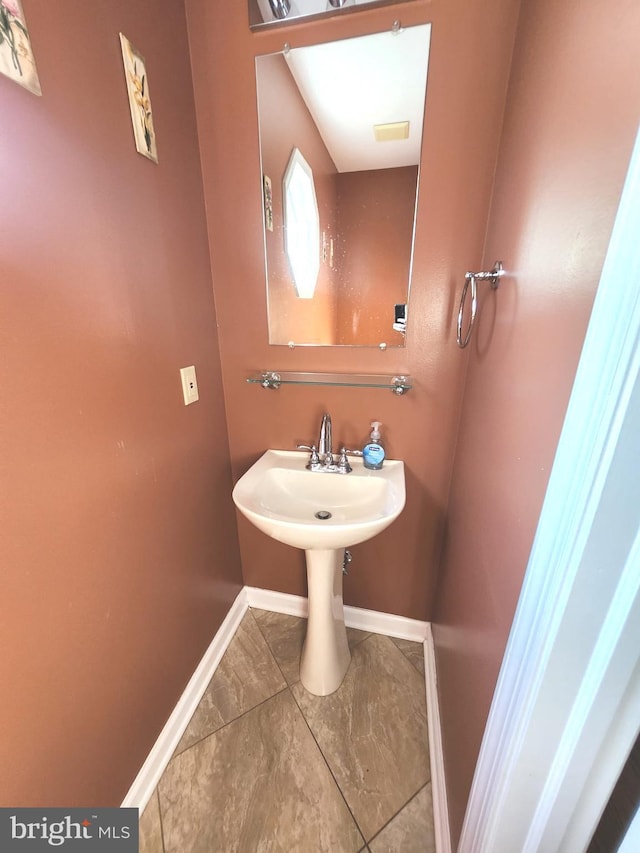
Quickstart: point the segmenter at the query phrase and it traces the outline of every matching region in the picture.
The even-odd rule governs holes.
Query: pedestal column
[[[344,619],[344,611],[342,594],[344,549],[306,550],[308,589],[308,625],[301,658],[300,676],[303,686],[313,694],[323,696],[334,692],[342,683],[350,662],[350,656]]]

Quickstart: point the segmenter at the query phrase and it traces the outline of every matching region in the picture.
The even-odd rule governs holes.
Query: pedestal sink
[[[353,460],[353,470],[348,474],[306,471],[307,454],[296,451],[269,450],[240,478],[233,491],[233,499],[240,512],[264,533],[286,544],[306,550],[309,610],[306,636],[301,659],[300,674],[303,687],[317,695],[329,695],[340,686],[348,668],[350,659],[345,626],[342,593],[342,568],[345,548],[372,538],[391,524],[401,512],[405,503],[404,464],[399,460],[386,460],[381,470],[367,470],[360,459]]]

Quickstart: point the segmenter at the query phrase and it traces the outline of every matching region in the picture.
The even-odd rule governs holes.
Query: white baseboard
[[[428,624],[424,645],[426,697],[427,706],[428,728],[435,838],[435,846],[437,853],[451,853],[451,842],[442,739],[437,686],[436,664],[434,643],[430,624]]]
[[[344,605],[345,624],[349,627],[393,637],[422,643],[427,635],[428,623],[396,615]],[[285,614],[306,618],[308,611],[307,601],[305,597],[252,587],[245,587],[248,606]]]
[[[226,617],[199,664],[122,803],[122,807],[136,807],[142,812],[152,796],[172,756],[220,661],[248,608],[253,607],[301,617],[307,617],[307,598],[246,586],[239,593]],[[444,770],[436,688],[434,651],[429,623],[385,613],[345,606],[345,622],[347,626],[385,635],[424,643],[431,768],[437,853],[451,853],[444,781]],[[447,841],[438,843],[439,833]]]
[[[192,676],[122,803],[122,807],[137,807],[141,814],[151,797],[210,681],[220,661],[248,608],[247,598],[244,587],[240,592]]]
[[[253,587],[245,586],[244,589],[246,596],[248,606],[273,612],[304,618],[308,616],[308,601],[305,597]]]
[[[349,606],[344,606],[345,624],[349,627],[397,638],[418,642],[423,642],[427,631],[428,623],[396,615]]]

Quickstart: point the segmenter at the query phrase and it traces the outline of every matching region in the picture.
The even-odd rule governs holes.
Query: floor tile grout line
[[[194,747],[202,743],[206,740],[222,731],[259,707],[289,689],[289,685],[285,683],[284,687],[270,695],[264,698],[251,707],[246,709],[232,719],[226,722],[217,728],[195,741],[179,753],[175,753],[171,758],[167,767],[172,763],[175,758],[186,753]]]
[[[298,684],[299,680],[289,683],[276,654],[258,620],[252,611],[251,618],[266,646],[271,658],[282,678],[284,686],[265,698],[191,744],[179,753],[174,754],[169,762],[192,749],[240,720],[248,714],[288,690],[297,710],[301,714],[302,718],[343,801],[363,842],[363,846],[359,848],[360,853],[366,853],[370,850],[369,845],[415,798],[429,784],[430,779],[420,786],[368,840],[351,808],[334,772],[292,688]],[[156,796],[160,822],[162,849],[166,853],[161,802],[159,788],[162,781],[162,776],[156,787]],[[425,677],[408,654],[389,637],[395,647],[422,678]],[[377,636],[375,632],[365,632],[367,633],[352,645],[351,650],[364,643],[373,636]]]
[[[398,638],[390,637],[394,644],[414,667],[423,678],[425,678],[425,674],[420,668],[409,656],[397,643],[396,640],[403,638]],[[417,643],[415,645],[421,645],[423,644]],[[412,640],[408,642],[413,642]]]
[[[414,792],[371,838],[367,838],[362,828],[357,820],[335,775],[307,719],[303,709],[298,702],[292,690],[292,695],[313,738],[316,743],[326,765],[361,835],[365,842],[365,849],[368,850],[368,846],[390,822],[396,818],[400,813],[420,792],[427,785],[431,782],[431,776]],[[385,637],[388,635],[379,635],[374,632],[369,632],[367,636],[361,639],[356,645],[362,645],[372,637]],[[395,647],[424,680],[422,674],[403,651],[394,643]],[[392,636],[387,638],[393,642]]]
[[[219,728],[195,742],[177,755],[182,755],[201,743],[237,722],[249,713],[284,693],[288,691],[305,725],[317,747],[319,753],[344,803],[363,842],[363,846],[359,848],[359,853],[369,850],[367,839],[352,811],[324,753],[313,732],[302,709],[297,701],[292,689],[292,685],[286,685],[283,689],[266,698]],[[163,824],[161,801],[159,787],[166,772],[166,768],[155,790],[159,814],[163,853],[166,853]],[[178,756],[174,755],[169,764]]]
[[[271,646],[267,637],[261,627],[253,612],[251,607],[248,607],[247,612],[251,614],[252,619],[264,641],[271,657],[281,675],[284,682],[288,687],[289,685],[286,676],[282,669],[275,653]]]
[[[373,839],[384,827],[380,828],[372,838],[368,840],[362,828],[357,820],[335,775],[326,756],[325,755],[306,717],[303,709],[298,702],[292,690],[290,690],[292,696],[301,715],[308,729],[337,788],[361,836],[366,845],[361,850],[369,851],[368,841]],[[258,620],[251,614],[271,652],[285,680],[287,679],[279,663],[275,652],[272,647],[266,634],[262,629]],[[351,653],[355,647],[363,644],[373,636],[377,636],[376,632],[369,631],[363,632],[363,636],[358,639],[350,648]],[[384,825],[385,826],[399,814],[399,813],[413,798],[418,792],[415,793]],[[400,647],[394,644],[412,666],[413,663]],[[289,689],[301,681],[298,677],[298,680],[288,685]],[[305,617],[296,617],[303,620]],[[393,642],[394,638],[388,637]]]
[[[367,632],[361,632],[365,635],[356,641],[350,649],[354,648],[367,640],[376,633],[369,631]],[[362,629],[353,629],[360,631]],[[347,626],[347,632],[349,629]]]
[[[161,844],[162,848],[162,853],[166,853],[166,849],[164,835],[164,830],[162,814],[162,810],[159,789],[156,785],[155,793],[158,811],[159,820],[160,826]]]
[[[253,613],[250,606],[247,611],[250,612],[253,619],[258,628],[280,673],[287,686],[291,686],[284,672],[270,643],[268,638],[262,629],[258,620]]]
[[[302,708],[297,700],[292,689],[291,694],[304,722],[307,727],[330,774],[337,788],[354,823],[364,842],[364,847],[360,851],[367,849],[367,839],[349,804],[343,791],[332,769],[330,764],[307,719]]]
[[[264,641],[270,656],[273,662],[281,676],[284,686],[259,702],[249,708],[247,708],[239,714],[212,731],[195,741],[179,752],[174,751],[171,757],[170,762],[179,755],[181,755],[194,746],[202,742],[212,735],[221,730],[231,723],[240,718],[253,709],[274,696],[276,696],[289,686],[286,678],[272,650],[253,613],[251,613],[252,620]],[[186,732],[188,727],[200,706],[215,677],[216,673],[220,667],[228,650],[238,634],[239,625],[229,643],[219,664],[208,683],[202,697],[187,724]],[[251,608],[247,608],[247,612],[250,612]]]
[[[291,694],[320,753],[353,820],[365,843],[365,849],[369,850],[368,843],[374,839],[417,795],[431,780],[426,780],[393,815],[376,832],[371,839],[367,839],[363,830],[356,818],[336,777],[307,719],[303,709],[297,701],[295,695],[291,689]],[[396,644],[395,638],[389,636],[388,638],[407,661],[424,681],[425,676],[400,646]],[[259,620],[252,615],[286,681],[286,677],[280,667],[275,653],[272,648],[266,635],[260,627]],[[354,644],[350,651],[357,646],[364,644],[372,637],[385,635],[379,635],[375,632],[369,631]],[[300,678],[298,681],[288,685],[289,689],[299,682]],[[303,620],[305,617],[295,617]]]
[[[431,780],[428,780],[416,790],[402,806],[386,821],[384,825],[379,828],[375,834],[367,842],[368,845],[375,840],[391,822],[397,818],[404,809],[419,795],[422,790],[424,790]]]

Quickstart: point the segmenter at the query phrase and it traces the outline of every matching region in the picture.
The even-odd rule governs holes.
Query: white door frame
[[[584,852],[640,727],[640,135],[631,161],[527,569],[483,739],[457,853],[538,853],[542,851]]]

